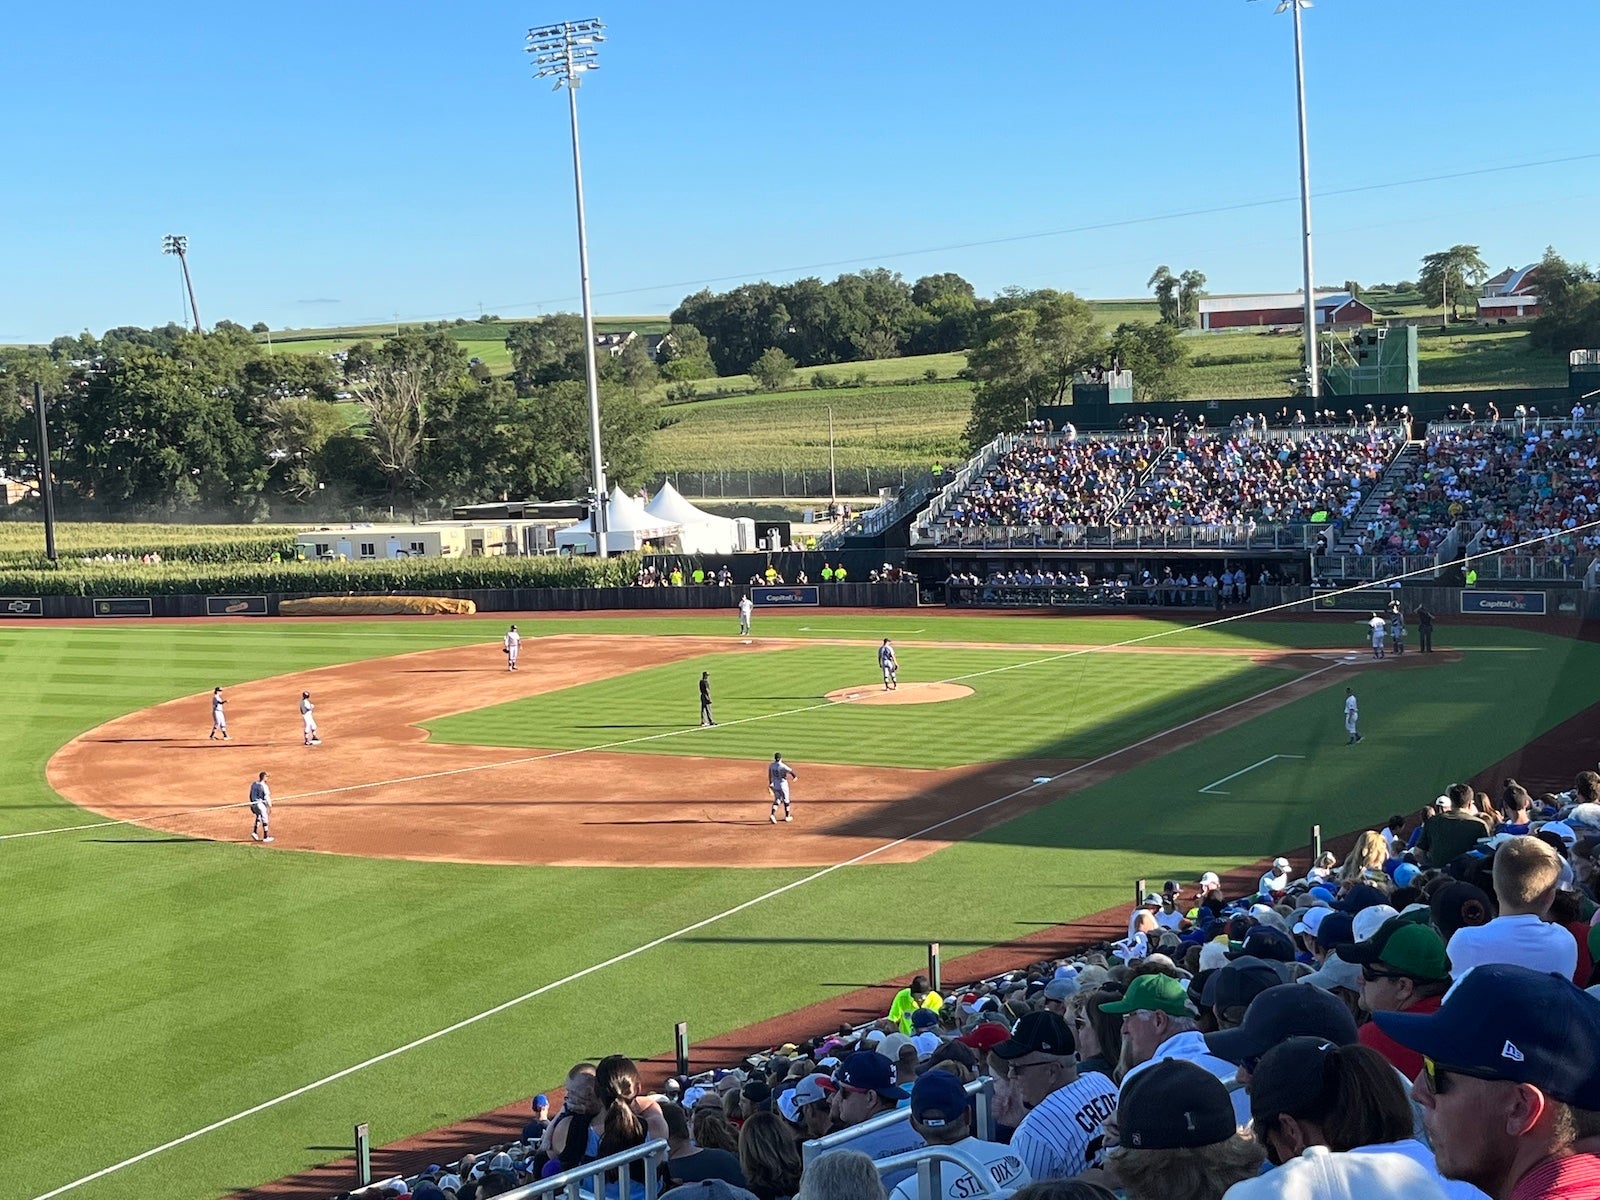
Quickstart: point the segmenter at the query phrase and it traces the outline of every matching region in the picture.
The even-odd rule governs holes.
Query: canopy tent
[[[654,516],[617,486],[607,499],[605,512],[607,551],[614,552],[636,550],[648,542],[659,544],[678,537],[681,527],[679,523]],[[596,539],[591,519],[560,529],[556,535],[557,550],[572,553],[595,553]]]
[[[693,505],[669,482],[664,481],[654,498],[645,507],[645,511],[657,519],[671,522],[680,528],[679,536],[680,550],[685,553],[725,554],[752,548],[754,543],[753,522],[740,518],[731,519],[704,512]]]

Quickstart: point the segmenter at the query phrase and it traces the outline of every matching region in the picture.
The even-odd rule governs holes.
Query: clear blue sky
[[[7,286],[0,290],[0,343],[183,317],[177,262],[159,254],[162,234],[186,233],[203,319],[302,327],[499,312],[509,316],[576,308],[576,258],[565,98],[532,81],[522,41],[528,25],[595,15],[609,23],[602,65],[580,91],[594,289],[600,314],[663,313],[696,287],[886,265],[907,275],[957,270],[987,294],[1009,285],[1060,287],[1091,297],[1138,295],[1156,264],[1204,270],[1213,292],[1295,288],[1300,280],[1291,19],[1266,0],[1054,0],[990,6],[941,0],[790,4],[641,0],[566,3],[279,0],[278,4],[87,0],[63,7],[12,5],[0,58],[8,91],[10,174],[0,199]],[[1412,279],[1421,254],[1459,242],[1479,243],[1492,267],[1525,264],[1551,243],[1574,259],[1600,258],[1599,86],[1581,48],[1600,44],[1600,5],[1591,0],[1322,0],[1305,17],[1318,283]],[[1338,194],[1340,190],[1574,156],[1581,161]],[[1263,206],[1163,220],[1142,219],[1277,199]]]

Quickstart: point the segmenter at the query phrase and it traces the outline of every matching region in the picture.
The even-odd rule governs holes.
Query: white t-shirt
[[[969,1137],[949,1147],[965,1153],[985,1164],[994,1183],[1003,1189],[1015,1189],[1033,1181],[1025,1165],[1010,1146]],[[941,1200],[965,1200],[982,1195],[984,1190],[976,1177],[946,1161],[940,1164]],[[922,1200],[917,1177],[913,1175],[896,1186],[889,1200]]]
[[[1452,937],[1447,946],[1453,979],[1459,982],[1466,973],[1477,966],[1493,963],[1514,964],[1572,980],[1578,965],[1578,947],[1576,939],[1568,929],[1531,915],[1498,916],[1480,927],[1462,927]]]
[[[1173,911],[1157,910],[1155,916],[1159,928],[1180,930],[1182,923],[1185,918],[1182,911],[1175,909]]]
[[[1071,1178],[1095,1163],[1098,1154],[1104,1120],[1116,1111],[1118,1089],[1108,1077],[1097,1073],[1084,1073],[1070,1084],[1051,1093],[1027,1114],[1012,1136],[1010,1147],[1021,1159],[1032,1179],[1041,1180]]]
[[[1444,1190],[1450,1200],[1488,1200],[1487,1195],[1469,1183],[1445,1178],[1439,1174],[1433,1152],[1420,1141],[1408,1139],[1400,1142],[1378,1144],[1353,1148],[1347,1153],[1356,1154],[1389,1153],[1403,1155],[1424,1168]]]

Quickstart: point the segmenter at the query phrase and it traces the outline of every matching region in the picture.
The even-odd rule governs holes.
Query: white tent
[[[634,499],[616,486],[608,498],[606,508],[607,550],[611,552],[637,550],[647,542],[659,545],[678,536],[681,528],[679,523],[652,515]],[[596,538],[591,521],[583,521],[558,531],[555,537],[558,551],[589,554],[595,552]]]
[[[692,554],[726,554],[754,548],[753,522],[743,518],[731,519],[704,512],[693,505],[669,482],[664,481],[656,495],[645,507],[645,511],[659,520],[668,521],[680,527],[680,548],[682,552]]]

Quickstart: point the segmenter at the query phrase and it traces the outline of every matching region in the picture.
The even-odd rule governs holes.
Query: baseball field
[[[1538,630],[1442,623],[1434,655],[1372,663],[1356,613],[1305,621],[1237,620],[1204,629],[1161,620],[818,611],[756,616],[753,638],[737,638],[735,616],[526,618],[519,672],[504,670],[505,617],[0,625],[9,732],[0,749],[0,867],[6,915],[0,963],[0,1125],[6,1145],[0,1196],[205,1197],[227,1194],[341,1155],[357,1120],[385,1143],[554,1087],[576,1059],[619,1051],[642,1058],[669,1050],[675,1020],[707,1038],[912,970],[932,939],[954,956],[1123,902],[1135,876],[1193,878],[1303,844],[1313,821],[1335,834],[1420,807],[1446,783],[1486,768],[1592,703],[1600,646]],[[764,765],[778,751],[795,768],[793,824],[769,824]],[[260,770],[272,781],[274,844],[252,843],[245,794]],[[324,745],[304,747],[296,705],[303,690],[313,694]],[[883,693],[875,653],[886,636],[900,655],[900,689]],[[211,688],[224,687],[232,740],[209,741]],[[1358,693],[1364,742],[1348,747],[1341,716],[1346,686]],[[710,673],[717,727],[700,728],[696,682]]]

